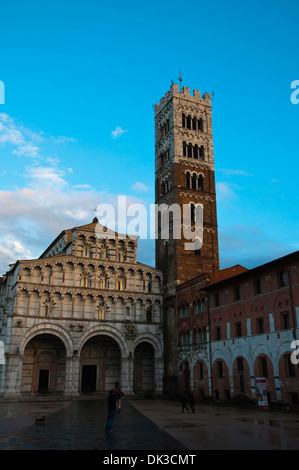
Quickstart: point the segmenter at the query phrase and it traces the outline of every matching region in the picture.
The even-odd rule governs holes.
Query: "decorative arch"
[[[106,325],[100,325],[97,327],[91,327],[81,336],[79,345],[78,346],[78,354],[80,357],[83,346],[86,342],[94,336],[103,335],[107,336],[115,340],[118,345],[121,352],[121,357],[128,357],[129,353],[129,349],[127,341],[124,335],[120,331],[113,327]]]
[[[38,335],[44,334],[48,334],[56,336],[61,340],[65,347],[66,351],[67,357],[72,357],[74,348],[73,340],[64,328],[50,323],[46,323],[44,324],[40,324],[33,327],[26,331],[24,335],[21,340],[19,347],[19,353],[23,357],[25,348],[31,339]]]

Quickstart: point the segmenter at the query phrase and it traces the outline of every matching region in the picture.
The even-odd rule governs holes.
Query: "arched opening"
[[[21,385],[21,393],[39,393],[43,394],[51,392],[63,393],[65,389],[66,361],[66,350],[62,341],[54,335],[50,334],[40,334],[31,339],[26,346],[24,352]]]
[[[134,355],[134,393],[139,394],[145,394],[149,395],[153,393],[155,388],[154,385],[154,351],[152,345],[146,342],[141,342],[143,343],[138,344],[135,350]]]
[[[87,340],[82,349],[81,354],[81,359],[80,370],[81,374],[80,387],[80,391],[84,393],[91,393],[111,390],[115,385],[116,382],[120,383],[121,375],[121,358],[119,346],[115,340],[105,335],[98,335]]]

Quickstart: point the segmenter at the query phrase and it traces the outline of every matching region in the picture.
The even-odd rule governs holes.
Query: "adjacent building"
[[[256,379],[265,378],[268,403],[280,402],[299,405],[299,366],[290,359],[296,348],[292,345],[293,341],[299,340],[299,251],[249,270],[238,265],[211,275],[201,275],[188,282],[181,284],[177,287],[178,322],[179,391],[194,389],[197,399],[202,400],[211,397],[217,401],[227,400],[240,395],[245,395],[251,400],[256,400]]]

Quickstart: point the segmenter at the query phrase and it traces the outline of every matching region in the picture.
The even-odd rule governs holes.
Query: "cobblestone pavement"
[[[246,409],[213,405],[196,405],[195,413],[182,413],[179,403],[158,399],[132,400],[126,397],[122,401],[121,413],[116,414],[111,435],[105,435],[104,428],[107,413],[106,406],[106,398],[56,402],[4,402],[0,403],[0,450],[101,450],[105,451],[136,450],[168,451],[209,450],[299,450],[299,414],[291,411],[260,411],[256,409]]]
[[[135,450],[173,450],[186,449],[177,440],[161,429],[132,406],[127,399],[123,399],[121,412],[116,414],[113,425],[111,435],[105,435],[104,429],[107,413],[106,399],[97,400],[81,400],[64,403],[40,403],[36,404],[30,403],[0,403],[2,411],[2,417],[0,427],[0,449],[13,450],[120,450],[124,449]],[[26,406],[30,411],[24,413]]]

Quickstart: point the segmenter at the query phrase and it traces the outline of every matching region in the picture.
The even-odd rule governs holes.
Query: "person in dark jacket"
[[[108,398],[107,396],[108,408],[108,413],[106,421],[105,429],[105,433],[108,434],[112,433],[111,429],[116,412],[116,404],[117,400],[118,400],[124,396],[124,394],[113,389],[109,393]]]
[[[181,396],[182,414],[183,412],[184,414],[184,409],[186,409],[189,413],[189,408],[187,406],[187,398],[186,393],[183,393]]]

